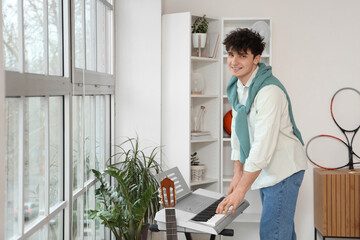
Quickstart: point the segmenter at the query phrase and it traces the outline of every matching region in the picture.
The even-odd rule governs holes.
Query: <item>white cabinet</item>
[[[216,58],[200,57],[194,56],[196,50],[192,48],[191,31],[191,26],[196,17],[187,12],[163,15],[162,24],[162,145],[162,162],[165,169],[177,166],[188,184],[194,189],[199,187],[226,193],[233,175],[233,163],[230,159],[231,150],[230,137],[223,129],[223,115],[232,108],[226,97],[226,87],[231,77],[227,67],[227,57],[225,49],[222,43],[226,34],[237,28],[250,28],[257,22],[264,22],[268,25],[271,33],[271,19],[262,19],[258,18],[248,19],[231,19],[225,18],[221,19],[209,18],[209,33],[220,33]],[[249,191],[245,198],[250,202],[250,207],[234,222],[260,222],[261,204],[258,191]],[[190,156],[193,152],[197,152],[201,163],[205,164],[207,169],[204,182],[191,182]],[[209,136],[198,139],[193,139],[190,134],[194,127],[194,117],[201,106],[205,106],[205,112],[203,124],[203,130],[211,132]],[[191,94],[192,82],[198,73],[203,77],[205,86],[202,94]],[[271,34],[263,55],[261,61],[267,64],[271,64]]]
[[[163,168],[169,168],[177,166],[188,184],[194,189],[198,187],[206,188],[211,190],[220,191],[220,104],[221,54],[214,58],[191,56],[196,54],[196,49],[192,48],[191,26],[197,16],[193,16],[189,13],[177,13],[164,15],[162,19],[162,144],[163,148],[162,152]],[[206,171],[203,181],[191,182],[190,155],[195,152],[199,157],[200,163],[206,165]],[[194,118],[201,107],[205,108],[203,119],[201,126],[203,131],[209,132],[209,135],[200,137],[191,138],[191,132],[194,128]],[[192,80],[200,75],[204,82],[204,88],[201,94],[191,94]],[[209,22],[209,28],[208,33],[216,33],[220,34],[220,19],[207,18]],[[206,53],[205,47],[201,53]]]
[[[221,127],[221,190],[223,193],[227,193],[233,174],[233,163],[230,159],[231,153],[231,147],[230,136]],[[250,190],[247,194],[245,198],[249,201],[250,205],[243,214],[238,217],[234,222],[260,222],[260,217],[262,206],[259,191],[254,191]],[[222,43],[228,33],[238,28],[251,28],[256,23],[266,23],[269,28],[270,34],[271,32],[271,19],[265,18],[262,19],[258,18],[245,19],[231,18],[222,18]],[[227,85],[231,77],[227,64],[227,55],[225,47],[222,44],[221,49],[222,58],[221,75],[221,112],[223,116],[231,109],[231,105],[227,99],[226,90]],[[271,33],[262,56],[261,61],[268,65],[271,64]],[[223,126],[223,117],[221,117],[221,126]]]

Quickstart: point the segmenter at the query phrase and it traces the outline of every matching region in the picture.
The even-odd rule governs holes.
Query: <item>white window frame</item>
[[[5,183],[6,179],[5,174],[5,146],[6,142],[4,137],[6,132],[5,122],[5,89],[4,58],[1,58],[0,61],[0,116],[2,116],[0,119],[0,162],[1,160],[0,167],[0,172],[4,174],[0,174],[0,192],[3,193],[5,192]],[[5,201],[6,197],[4,194],[0,194],[0,209],[5,209]],[[0,21],[0,46],[4,46],[3,45],[2,26],[2,21]],[[0,222],[5,223],[5,211],[0,211]],[[0,238],[4,237],[5,229],[5,225],[1,224],[0,228],[0,232],[4,236],[0,236]],[[0,56],[4,56],[3,48],[0,47]],[[0,4],[0,11],[2,14],[2,4]]]

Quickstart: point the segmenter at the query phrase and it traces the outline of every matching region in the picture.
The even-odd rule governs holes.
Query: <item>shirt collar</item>
[[[238,87],[241,86],[244,88],[246,87],[248,88],[252,82],[256,75],[258,71],[259,67],[257,66],[256,68],[249,79],[245,85],[245,86],[242,84],[240,80],[238,80],[237,85]]]

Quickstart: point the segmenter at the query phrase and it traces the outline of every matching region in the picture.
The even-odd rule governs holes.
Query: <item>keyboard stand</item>
[[[223,229],[219,234],[219,235],[228,236],[233,236],[234,234],[234,230],[232,229]],[[157,224],[151,224],[149,228],[150,231],[153,232],[159,232],[160,230],[158,228]],[[185,234],[186,240],[192,240],[191,233],[187,232],[182,232]],[[217,235],[211,234],[210,239],[211,240],[215,240],[216,236]]]

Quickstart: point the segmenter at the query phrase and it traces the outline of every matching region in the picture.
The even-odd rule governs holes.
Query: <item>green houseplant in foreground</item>
[[[143,239],[141,236],[142,229],[145,229],[147,235],[147,230],[146,226],[154,217],[159,208],[158,188],[159,186],[154,175],[160,172],[160,165],[155,161],[158,151],[158,147],[151,149],[139,149],[139,138],[129,138],[119,145],[115,146],[115,154],[107,160],[107,168],[102,175],[98,170],[91,169],[95,176],[99,181],[100,185],[95,191],[97,206],[97,210],[90,210],[90,218],[100,220],[105,227],[109,228],[117,240],[122,239],[126,240]],[[112,186],[105,175],[109,175],[115,181]],[[144,152],[150,152],[148,155]]]

